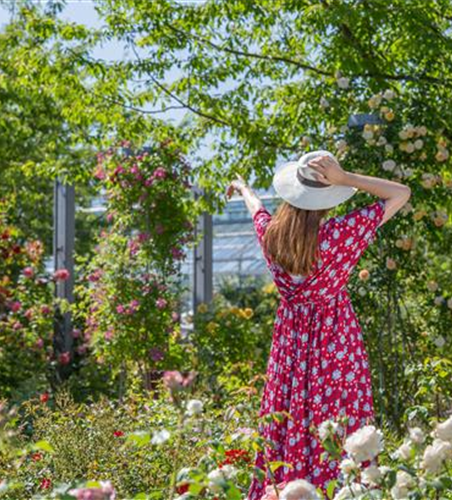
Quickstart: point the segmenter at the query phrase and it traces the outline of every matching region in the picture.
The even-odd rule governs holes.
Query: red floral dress
[[[294,420],[286,418],[280,423],[259,424],[259,434],[274,442],[274,447],[267,446],[265,454],[257,451],[254,465],[264,471],[265,479],[262,483],[254,476],[247,496],[247,500],[260,500],[267,485],[271,484],[270,475],[265,466],[265,461],[282,461],[293,465],[280,467],[274,472],[276,483],[298,479],[305,479],[326,493],[329,481],[340,476],[339,463],[329,457],[321,462],[320,456],[324,450],[319,441],[309,430],[310,426],[317,427],[325,420],[345,415],[349,417],[347,435],[364,425],[375,423],[369,364],[361,329],[348,293],[347,284],[353,270],[364,251],[375,240],[377,228],[384,215],[385,200],[379,200],[343,215],[329,218],[319,229],[320,258],[308,277],[298,277],[288,274],[277,264],[271,262],[262,245],[266,228],[272,216],[263,206],[254,214],[253,221],[266,263],[281,297],[275,320],[272,343],[267,368],[267,378],[263,391],[259,416],[274,412],[287,411]]]

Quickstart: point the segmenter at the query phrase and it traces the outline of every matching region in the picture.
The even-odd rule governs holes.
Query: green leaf
[[[328,483],[328,484],[326,492],[327,494],[327,498],[332,500],[336,486],[338,484],[338,480],[336,479],[332,480]]]
[[[293,469],[293,465],[292,464],[281,461],[272,461],[274,462],[269,462],[269,466],[271,471],[274,472],[278,469],[283,466],[285,466],[291,469]]]
[[[31,447],[33,448],[31,449],[44,451],[50,453],[54,453],[55,451],[48,441],[42,440],[37,442]]]
[[[126,439],[128,442],[132,442],[137,445],[137,446],[142,447],[149,443],[151,438],[150,433],[146,431],[138,431],[127,435]]]

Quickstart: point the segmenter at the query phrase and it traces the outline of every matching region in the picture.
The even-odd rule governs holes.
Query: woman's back
[[[279,265],[273,262],[267,254],[263,245],[263,237],[272,217],[265,208],[260,209],[253,217],[254,226],[266,261],[275,283],[283,298],[288,301],[307,301],[322,302],[332,298],[345,288],[347,283],[354,268],[366,249],[375,239],[378,227],[383,217],[385,209],[385,199],[379,199],[372,203],[355,209],[344,215],[329,218],[324,224],[320,226],[318,239],[321,258],[314,264],[313,271],[307,276],[298,276],[289,274]]]

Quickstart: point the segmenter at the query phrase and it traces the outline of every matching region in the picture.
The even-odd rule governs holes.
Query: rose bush
[[[128,142],[99,155],[95,174],[100,188],[105,190],[109,227],[100,234],[94,258],[80,266],[81,278],[76,291],[79,300],[75,310],[76,321],[81,330],[79,349],[92,352],[99,363],[112,367],[113,371],[125,371],[137,366],[145,382],[151,372],[172,366],[178,366],[180,351],[176,345],[179,334],[179,298],[181,291],[178,286],[179,264],[185,253],[185,247],[194,241],[193,227],[198,214],[197,203],[191,190],[191,169],[169,139],[151,150],[138,153],[127,152]]]
[[[10,223],[6,213],[7,207],[3,202],[0,206],[0,395],[19,398],[47,386],[47,376],[58,361],[55,359],[52,342],[53,334],[54,288],[52,279],[45,271],[43,262],[44,250],[42,241],[25,239],[20,230]]]

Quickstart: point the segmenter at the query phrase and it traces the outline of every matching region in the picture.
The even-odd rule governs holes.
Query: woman
[[[319,459],[324,450],[310,428],[317,427],[325,420],[347,416],[347,435],[364,425],[375,423],[369,366],[361,329],[353,308],[346,285],[355,266],[368,245],[375,240],[377,229],[399,211],[412,195],[409,187],[389,180],[344,171],[333,155],[326,151],[315,151],[304,155],[296,162],[288,162],[276,172],[273,182],[276,192],[283,200],[273,217],[241,177],[232,182],[227,191],[229,197],[234,190],[241,194],[251,214],[262,252],[280,296],[259,416],[274,412],[287,411],[293,418],[264,425],[260,423],[259,431],[265,438],[274,440],[276,447],[267,447],[265,454],[256,452],[255,466],[263,471],[261,483],[255,474],[248,495],[248,500],[260,500],[271,481],[265,466],[266,461],[282,461],[292,465],[280,467],[274,472],[276,484],[304,478],[326,493],[329,481],[337,478],[340,472],[337,461]],[[377,201],[352,210],[345,215],[324,219],[330,209],[350,198],[359,188],[378,197]]]

